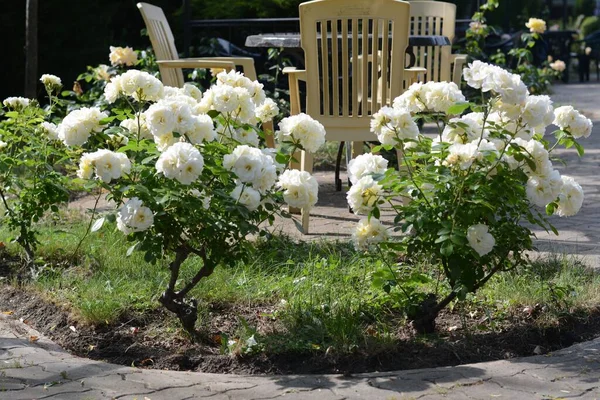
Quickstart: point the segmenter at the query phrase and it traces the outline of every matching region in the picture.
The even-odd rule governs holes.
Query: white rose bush
[[[59,133],[56,124],[49,121],[56,101],[56,93],[61,89],[61,79],[53,75],[45,74],[40,79],[50,99],[50,105],[46,110],[42,109],[36,101],[20,97],[10,97],[4,100],[0,109],[0,198],[4,214],[3,222],[15,233],[8,241],[14,241],[25,251],[25,265],[31,269],[36,259],[36,249],[38,245],[36,223],[49,211],[58,212],[57,204],[68,201],[69,195],[69,182],[63,172],[68,166],[69,162],[65,146],[57,146]]]
[[[559,175],[551,160],[552,151],[558,146],[574,147],[582,157],[584,149],[578,141],[591,135],[592,122],[570,106],[554,108],[549,96],[531,95],[519,76],[477,60],[463,70],[467,85],[480,91],[484,104],[468,103],[455,83],[415,83],[393,102],[393,107],[385,107],[372,116],[371,128],[382,144],[372,150],[399,150],[400,169],[388,168],[384,159],[375,153],[357,156],[348,167],[353,185],[347,194],[348,203],[355,213],[362,216],[353,235],[354,246],[361,251],[372,251],[378,258],[401,253],[411,258],[421,257],[438,266],[448,285],[448,292],[441,298],[413,290],[416,277],[406,266],[392,267],[385,275],[393,281],[409,310],[408,314],[417,332],[431,332],[435,327],[435,319],[439,312],[452,301],[480,288],[496,273],[514,268],[525,261],[525,251],[533,249],[531,226],[538,226],[558,234],[546,217],[553,214],[563,217],[575,215],[582,206],[583,194],[581,187],[572,177]],[[420,118],[435,122],[440,130],[434,137],[418,133],[416,121]],[[396,214],[392,228],[380,222],[381,207],[391,208]],[[552,137],[545,134],[551,124],[558,126]],[[403,233],[392,239],[393,231]]]
[[[138,250],[144,252],[146,261],[152,263],[166,258],[171,276],[159,300],[163,306],[177,315],[184,329],[194,337],[197,314],[196,300],[188,298],[189,291],[221,265],[235,263],[249,253],[251,236],[268,234],[261,224],[274,221],[275,214],[290,216],[279,208],[284,201],[293,207],[311,208],[318,200],[318,183],[309,173],[287,169],[295,151],[317,147],[324,142],[325,131],[322,125],[306,115],[282,119],[279,150],[260,148],[265,136],[259,125],[270,120],[279,113],[276,105],[266,97],[261,85],[234,71],[217,74],[216,84],[203,93],[194,86],[179,88],[165,87],[154,75],[132,69],[111,78],[103,90],[108,107],[84,107],[72,111],[54,125],[40,117],[29,121],[33,126],[30,131],[45,139],[45,146],[61,153],[63,162],[75,164],[76,168],[61,174],[50,168],[61,180],[56,179],[57,193],[46,200],[53,207],[69,198],[60,183],[71,180],[115,202],[115,211],[90,222],[91,231],[96,231],[112,221],[131,243],[128,254]],[[9,122],[31,108],[25,100],[7,99]],[[180,274],[186,267],[185,260],[195,255],[202,260],[199,270]],[[19,146],[18,131],[6,139],[10,150]],[[31,206],[37,218],[43,214],[47,206]],[[59,81],[45,77],[48,88],[55,88]],[[9,166],[4,177],[15,173]],[[6,213],[17,214],[14,205]],[[0,190],[2,200],[9,197]],[[47,187],[37,189],[52,193]],[[14,204],[27,204],[22,200]]]

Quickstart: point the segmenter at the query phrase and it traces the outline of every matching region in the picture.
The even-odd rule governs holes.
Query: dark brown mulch
[[[336,354],[330,351],[298,352],[268,354],[264,352],[251,356],[235,356],[221,354],[219,337],[224,334],[233,335],[240,325],[240,317],[263,333],[276,329],[277,321],[263,316],[256,308],[215,306],[210,321],[204,330],[204,339],[195,345],[181,335],[164,332],[168,320],[173,327],[173,319],[166,311],[158,310],[143,316],[131,317],[111,326],[92,327],[76,324],[68,311],[34,293],[5,285],[0,287],[0,312],[9,312],[51,338],[60,345],[77,355],[124,365],[149,368],[227,373],[264,373],[277,374],[300,373],[350,373],[447,366],[533,355],[535,351],[547,352],[600,336],[600,309],[593,311],[585,318],[566,317],[556,326],[541,328],[532,315],[513,316],[491,331],[479,331],[472,327],[467,333],[461,329],[460,317],[447,311],[438,320],[438,335],[425,338],[415,338],[408,327],[401,328],[393,344],[368,353],[360,349],[350,354]]]

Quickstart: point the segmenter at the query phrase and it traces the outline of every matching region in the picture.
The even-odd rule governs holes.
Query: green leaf
[[[584,154],[584,150],[583,146],[576,141],[574,141],[574,146],[576,147],[579,157],[582,157]]]
[[[94,222],[94,223],[91,228],[91,232],[95,232],[101,229],[105,221],[105,218],[103,217],[98,219]]]
[[[135,244],[129,247],[126,253],[127,258],[128,257],[132,255],[131,254],[135,251],[136,251],[139,246],[140,242],[136,242]]]
[[[451,241],[445,241],[442,245],[440,251],[440,252],[443,256],[448,257],[451,255],[452,255],[454,249],[453,245]]]
[[[452,115],[456,115],[460,114],[469,108],[470,108],[471,104],[468,102],[458,102],[453,105],[448,109],[447,114]]]

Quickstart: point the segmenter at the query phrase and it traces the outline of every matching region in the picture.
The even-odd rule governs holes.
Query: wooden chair
[[[410,2],[410,35],[442,35],[448,37],[452,43],[455,35],[456,11],[456,5],[451,3],[436,1],[427,1],[415,0]],[[420,46],[413,48],[413,52],[416,57],[416,65],[427,69],[424,81],[448,82],[453,81],[460,87],[462,71],[467,59],[467,55],[457,54],[451,54],[451,46]]]
[[[245,57],[212,57],[180,59],[174,41],[174,37],[162,8],[141,2],[136,4],[141,13],[144,20],[157,61],[159,68],[161,80],[166,86],[180,87],[184,86],[184,76],[181,68],[220,68],[228,71],[236,69],[236,66],[240,66],[245,76],[252,80],[257,80],[257,76],[253,58]],[[268,147],[274,148],[273,129],[273,123],[262,124],[266,134],[266,143]]]
[[[306,81],[306,113],[323,124],[326,130],[326,141],[361,142],[378,140],[370,130],[371,116],[386,105],[390,105],[394,98],[402,93],[404,80],[410,75],[424,71],[424,69],[404,69],[405,53],[408,43],[409,3],[398,0],[313,0],[299,5],[301,43],[305,56],[305,70],[298,70],[292,67],[285,68],[284,73],[288,74],[290,90],[290,114],[300,114],[299,80]],[[303,151],[300,157],[300,169],[311,172],[313,165],[313,155]],[[305,234],[309,231],[309,210],[302,210],[302,227]],[[356,154],[359,147],[353,146]]]

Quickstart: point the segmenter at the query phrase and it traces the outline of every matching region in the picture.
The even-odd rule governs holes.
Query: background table
[[[292,53],[297,60],[303,63],[303,56],[301,46],[301,40],[300,33],[267,33],[263,34],[251,35],[246,38],[245,46],[250,47],[259,47],[295,49]],[[408,46],[406,51],[410,57],[410,63],[405,67],[409,68],[415,65],[415,57],[412,48],[414,46],[449,46],[451,43],[448,37],[439,35],[410,35]]]

